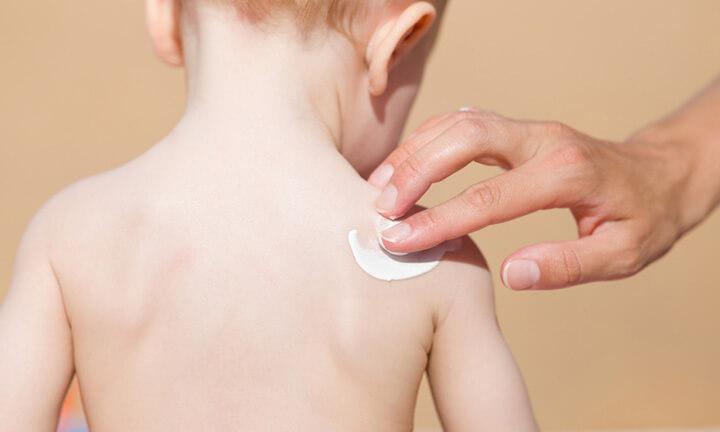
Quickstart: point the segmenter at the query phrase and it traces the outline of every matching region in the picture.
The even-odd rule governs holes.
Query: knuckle
[[[638,273],[642,267],[642,260],[643,254],[642,249],[642,245],[639,239],[634,238],[627,241],[627,242],[619,252],[616,258],[618,267],[620,272],[623,276],[629,276]]]
[[[583,278],[583,274],[581,262],[576,251],[570,248],[562,250],[561,254],[562,262],[562,266],[565,278],[566,285],[574,285],[580,283]]]
[[[412,156],[412,154],[410,151],[410,146],[407,144],[397,147],[388,160],[391,163],[396,166],[401,163],[408,158]]]
[[[625,276],[632,276],[640,271],[640,256],[639,252],[635,251],[624,251],[618,256],[619,264],[619,271],[620,275]]]
[[[591,167],[589,151],[586,147],[579,143],[575,142],[568,142],[558,147],[555,151],[553,157],[554,164],[566,167],[572,167],[586,169]]]
[[[546,135],[555,138],[561,138],[559,139],[570,137],[574,135],[574,130],[568,126],[563,123],[555,121],[549,121],[542,124],[543,129]]]
[[[471,121],[478,117],[482,115],[482,114],[476,111],[459,111],[454,114],[454,119],[456,123],[459,123],[465,121]]]
[[[561,159],[565,164],[570,165],[574,165],[583,163],[588,160],[588,156],[584,150],[584,147],[575,143],[571,143],[564,146],[560,151]]]
[[[399,169],[399,173],[402,178],[414,178],[421,177],[423,172],[423,164],[417,156],[413,155],[406,159]]]
[[[434,209],[429,209],[417,214],[415,217],[420,225],[426,227],[430,230],[437,230],[437,227],[441,226],[442,218],[440,214]]]
[[[462,135],[463,139],[473,142],[481,142],[485,141],[489,133],[488,123],[482,118],[477,116],[465,116],[458,122]]]
[[[500,203],[502,196],[501,188],[495,182],[486,182],[474,185],[469,188],[463,196],[467,205],[479,211],[487,209],[496,206]]]

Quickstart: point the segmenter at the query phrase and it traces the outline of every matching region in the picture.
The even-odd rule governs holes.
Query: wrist
[[[634,135],[628,142],[639,146],[652,153],[660,162],[662,180],[668,183],[668,189],[673,191],[674,198],[670,204],[674,208],[680,236],[702,222],[720,202],[720,141],[712,135],[713,129],[677,121],[671,117],[662,122],[648,126]]]

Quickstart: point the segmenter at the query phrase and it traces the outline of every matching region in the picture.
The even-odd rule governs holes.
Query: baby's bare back
[[[182,142],[165,141],[126,166],[72,185],[48,202],[30,224],[18,252],[11,289],[0,310],[0,338],[7,349],[0,351],[0,428],[4,430],[54,430],[60,403],[74,371],[78,376],[89,423],[93,432],[214,430],[333,431],[410,431],[419,381],[426,369],[440,419],[447,431],[537,431],[522,380],[495,320],[492,282],[479,250],[466,238],[460,250],[446,254],[438,269],[415,279],[389,283],[370,278],[355,263],[347,240],[348,232],[358,228],[361,238],[374,235],[372,202],[377,194],[335,152],[286,147],[293,157],[272,158],[261,145],[248,146],[232,158],[228,147],[183,146]]]
[[[388,283],[373,279],[357,268],[346,240],[347,232],[365,222],[374,194],[363,184],[329,186],[314,196],[313,185],[293,185],[293,191],[308,190],[300,199],[282,196],[291,186],[278,179],[258,188],[233,182],[210,182],[200,174],[152,177],[147,164],[137,163],[77,185],[76,221],[65,222],[75,230],[66,249],[72,251],[57,264],[72,333],[75,364],[90,425],[93,431],[244,430],[292,430],[395,431],[411,429],[417,389],[425,369],[434,329],[435,303],[430,285],[415,281]],[[354,199],[338,201],[349,187]],[[280,194],[273,200],[263,199],[273,193]],[[326,199],[337,191],[338,199]]]

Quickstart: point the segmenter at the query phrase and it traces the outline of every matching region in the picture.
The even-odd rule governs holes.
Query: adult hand
[[[370,177],[369,182],[384,191],[376,204],[380,214],[393,219],[402,217],[432,185],[472,162],[499,166],[509,171],[476,184],[445,203],[413,215],[394,227],[381,233],[384,245],[389,251],[401,253],[422,250],[486,227],[543,209],[568,208],[576,219],[580,239],[572,241],[543,243],[523,248],[506,259],[501,274],[505,284],[514,289],[555,289],[593,281],[616,279],[634,274],[669,250],[677,239],[710,212],[714,203],[697,195],[704,193],[690,179],[696,155],[664,134],[651,129],[624,143],[616,143],[595,139],[560,123],[519,121],[489,113],[466,109],[431,119],[410,136]]]

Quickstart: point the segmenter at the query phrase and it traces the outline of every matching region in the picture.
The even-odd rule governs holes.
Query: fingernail
[[[384,243],[382,236],[380,234],[379,243],[380,247],[385,251],[391,255],[400,257],[408,255],[407,253],[397,252],[392,251],[388,249]]]
[[[467,106],[466,107],[462,107],[457,111],[462,112],[474,112],[477,110],[473,107]]]
[[[386,186],[381,195],[376,202],[376,207],[378,211],[385,212],[390,212],[394,210],[398,194],[398,190],[394,185],[390,184],[391,185]]]
[[[372,175],[368,178],[368,182],[372,185],[380,189],[385,187],[388,184],[394,173],[394,167],[390,164],[383,164],[374,171]]]
[[[532,288],[540,279],[540,269],[535,261],[519,259],[510,261],[505,267],[503,274],[503,281],[506,286],[514,290],[526,290]]]
[[[401,223],[380,233],[381,238],[386,241],[390,242],[395,243],[401,242],[406,239],[409,238],[412,233],[412,229],[409,224],[405,223]]]

